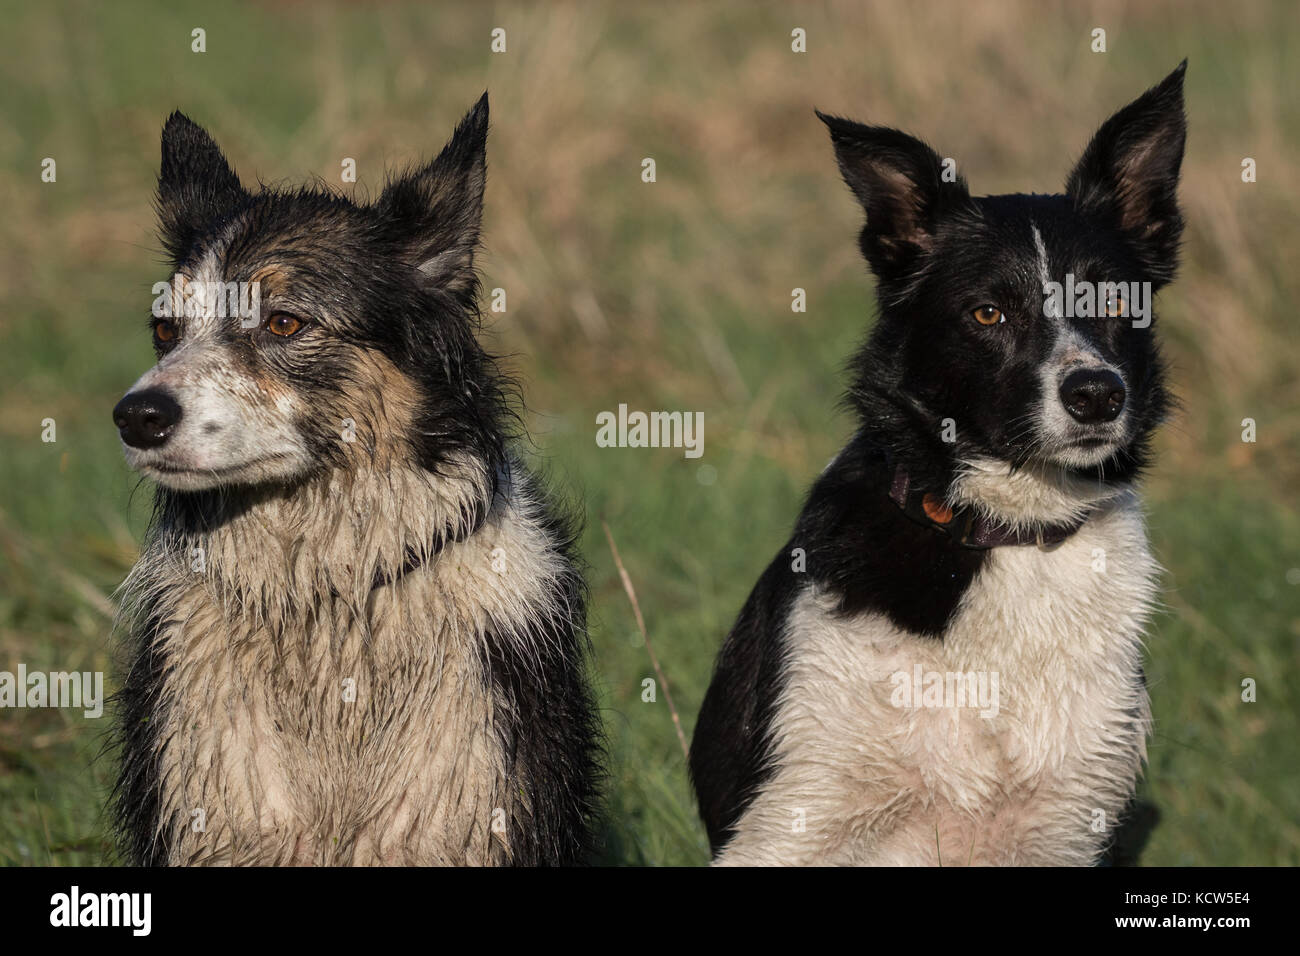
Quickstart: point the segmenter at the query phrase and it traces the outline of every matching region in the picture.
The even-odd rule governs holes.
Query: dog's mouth
[[[1062,438],[1044,447],[1036,457],[1047,463],[1070,469],[1091,468],[1103,464],[1121,453],[1126,444],[1124,434],[1087,434]]]
[[[199,490],[220,485],[254,483],[271,479],[283,470],[280,466],[289,461],[292,455],[282,453],[264,456],[235,464],[212,467],[198,467],[165,460],[157,460],[133,462],[133,466],[144,475],[173,490]]]
[[[1108,449],[1112,452],[1119,449],[1119,443],[1112,438],[1097,436],[1086,436],[1060,446],[1059,451],[1090,451],[1100,449]]]

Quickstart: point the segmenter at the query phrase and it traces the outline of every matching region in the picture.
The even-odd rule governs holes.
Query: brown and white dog
[[[123,587],[129,652],[120,699],[121,772],[114,806],[129,858],[141,864],[568,864],[584,859],[597,797],[599,742],[586,674],[585,597],[569,524],[511,449],[511,386],[476,340],[478,281],[474,267],[484,189],[488,104],[484,95],[434,162],[392,179],[374,203],[361,205],[323,188],[245,190],[209,135],[178,112],[164,126],[158,198],[161,234],[176,275],[158,288],[151,324],[157,360],[113,410],[130,465],[158,484],[155,512],[139,561]]]

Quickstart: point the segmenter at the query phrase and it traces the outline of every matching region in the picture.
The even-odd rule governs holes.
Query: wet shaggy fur
[[[208,307],[154,326],[158,360],[130,394],[166,393],[183,412],[164,445],[126,449],[129,463],[159,483],[154,516],[139,560],[123,588],[128,657],[118,704],[122,767],[113,805],[128,856],[138,864],[573,864],[586,859],[598,794],[599,735],[586,674],[585,593],[569,521],[511,449],[511,386],[476,340],[478,283],[473,265],[483,198],[488,107],[485,94],[434,161],[392,179],[376,201],[361,206],[323,188],[245,190],[208,134],[177,112],[164,127],[158,201],[162,239],[178,274],[192,281],[260,281],[262,325],[252,330]],[[290,336],[278,336],[267,322],[276,314],[294,315],[302,327]]]
[[[689,762],[716,864],[1081,865],[1135,856],[1127,821],[1152,822],[1131,807],[1151,720],[1142,671],[1142,635],[1156,592],[1158,567],[1150,552],[1135,486],[1168,403],[1154,330],[1121,316],[1068,317],[1046,307],[1044,283],[1071,275],[1089,282],[1149,282],[1155,292],[1174,277],[1182,222],[1175,196],[1184,143],[1183,66],[1099,128],[1060,195],[973,196],[930,147],[899,131],[825,116],[843,177],[867,213],[860,246],[877,279],[880,319],[854,363],[848,400],[860,429],[814,484],[788,543],[764,572],[724,643],[696,727]],[[1021,532],[1083,520],[1078,530],[1054,549],[1019,544],[979,550],[905,515],[889,494],[898,470],[938,502]],[[996,714],[950,702],[899,703],[896,676],[977,674],[1000,681]],[[1080,371],[1115,374],[1126,390],[1123,413],[1108,422],[1080,423],[1066,413],[1065,379]],[[987,303],[1003,318],[983,325],[974,316]]]

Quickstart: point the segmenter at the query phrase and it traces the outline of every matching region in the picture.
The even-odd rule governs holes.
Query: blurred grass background
[[[662,688],[655,703],[641,702],[641,680],[654,675],[599,524],[609,521],[689,735],[721,638],[794,519],[807,486],[852,429],[837,407],[843,364],[872,319],[870,280],[855,248],[860,212],[839,180],[815,107],[909,130],[955,158],[977,192],[1055,191],[1096,125],[1187,57],[1190,137],[1181,193],[1189,220],[1182,277],[1161,297],[1162,329],[1184,411],[1164,432],[1147,491],[1155,549],[1169,570],[1147,666],[1156,722],[1146,790],[1164,814],[1143,861],[1148,864],[1300,864],[1300,560],[1295,492],[1300,475],[1300,351],[1296,344],[1300,200],[1297,14],[1295,3],[873,3],[665,5],[561,4],[12,4],[0,3],[8,41],[0,76],[0,670],[109,670],[111,593],[132,562],[150,498],[125,468],[108,410],[153,358],[143,320],[163,269],[150,209],[162,120],[178,106],[210,130],[247,181],[337,177],[344,156],[357,159],[360,195],[374,194],[385,167],[433,154],[483,88],[492,94],[484,287],[507,289],[508,312],[491,317],[490,347],[509,354],[524,382],[537,454],[560,484],[585,498],[596,668],[613,762],[605,863],[704,864],[708,854]],[[102,751],[107,723],[55,710],[0,710],[0,863],[56,865],[113,862],[102,813],[113,764]],[[597,449],[594,416],[618,406],[705,412],[705,457],[690,461],[674,450]],[[1092,28],[1107,30],[1108,53],[1089,52]],[[791,313],[792,288],[807,289],[808,313]],[[506,29],[507,53],[489,52],[492,28]],[[1259,182],[1241,183],[1240,161],[1255,158]],[[57,160],[57,183],[40,182],[42,158]],[[790,52],[793,28],[806,29],[808,53]],[[642,158],[657,160],[657,183],[640,181]],[[206,29],[207,53],[191,53],[192,28]],[[1258,681],[1258,702],[1241,702],[1242,679]],[[57,442],[41,443],[42,419],[57,420]],[[1245,417],[1258,422],[1258,442],[1240,440]]]

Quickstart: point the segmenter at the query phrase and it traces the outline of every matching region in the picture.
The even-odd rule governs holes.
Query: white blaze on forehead
[[[1044,314],[1050,317],[1059,318],[1053,311],[1049,311],[1047,304],[1047,290],[1051,280],[1047,252],[1041,235],[1036,225],[1030,223],[1038,258],[1038,271],[1044,297]]]
[[[1038,257],[1039,276],[1044,286],[1050,281],[1050,277],[1047,253],[1041,234],[1036,225],[1031,224],[1031,228]]]

